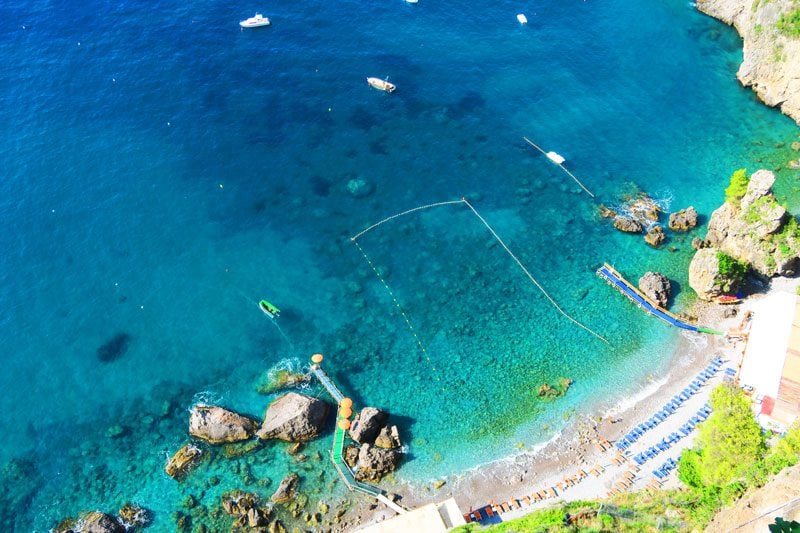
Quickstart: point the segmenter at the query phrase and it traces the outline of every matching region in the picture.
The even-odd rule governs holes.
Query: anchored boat
[[[395,91],[396,86],[388,81],[373,77],[368,77],[367,80],[370,86],[384,91],[390,93]]]
[[[265,300],[261,300],[259,303],[259,306],[263,312],[271,318],[275,318],[279,316],[280,311],[277,307]]]
[[[249,18],[240,22],[240,26],[244,28],[250,28],[270,25],[270,20],[266,17],[259,13],[256,13],[254,17]]]

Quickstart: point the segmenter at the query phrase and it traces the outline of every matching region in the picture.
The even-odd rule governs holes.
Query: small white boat
[[[390,93],[395,91],[396,86],[388,81],[373,77],[368,77],[367,80],[368,84],[373,87],[384,91]]]
[[[520,24],[527,24],[528,21],[526,16],[523,14],[517,14],[517,16],[516,17]]]
[[[410,4],[414,4],[418,3],[418,0],[405,0],[406,2]]]
[[[266,26],[270,25],[270,20],[266,17],[259,13],[256,13],[254,17],[249,18],[240,22],[240,26],[244,28],[250,28],[257,27]]]
[[[566,159],[557,153],[552,151],[551,152],[547,152],[546,155],[550,160],[556,164],[560,165],[564,163]]]

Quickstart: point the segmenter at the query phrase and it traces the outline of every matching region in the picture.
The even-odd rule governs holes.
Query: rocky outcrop
[[[793,0],[775,0],[755,2],[751,0],[697,0],[697,6],[699,10],[736,28],[743,40],[743,61],[737,73],[737,77],[744,86],[752,87],[762,101],[771,106],[780,107],[781,111],[792,118],[800,124],[800,39],[789,38],[778,30],[777,23],[782,15],[797,7]]]
[[[384,476],[397,468],[401,459],[401,454],[396,450],[392,450],[382,449],[369,444],[363,444],[360,449],[358,455],[358,460],[356,464],[355,477],[357,481],[378,482]]]
[[[97,511],[93,511],[80,516],[76,524],[76,531],[82,533],[125,533],[125,528],[116,518],[104,513]]]
[[[127,503],[122,506],[118,512],[118,515],[121,523],[128,529],[139,529],[147,527],[152,522],[152,513],[146,509],[131,503]]]
[[[373,407],[364,407],[354,418],[350,430],[350,434],[351,438],[360,444],[367,443],[373,443],[388,419],[389,414]]]
[[[656,302],[663,308],[667,308],[668,303],[671,292],[671,283],[669,279],[661,273],[655,272],[648,272],[639,279],[638,287],[644,294]]]
[[[666,236],[663,229],[660,225],[655,225],[650,228],[644,236],[644,240],[652,247],[656,248],[662,244],[666,240]]]
[[[770,277],[776,275],[792,276],[800,265],[798,254],[800,250],[800,238],[796,222],[777,201],[770,190],[776,178],[772,172],[765,170],[759,170],[750,177],[746,193],[740,201],[727,201],[721,207],[714,211],[709,221],[705,244],[713,249],[721,250],[730,256],[745,263],[762,276]]]
[[[637,221],[627,217],[621,216],[617,216],[614,220],[613,227],[623,232],[628,233],[641,233],[644,229],[642,225]]]
[[[271,500],[276,503],[285,503],[291,501],[295,496],[297,487],[299,483],[299,475],[293,473],[286,476],[280,483],[278,488],[271,497]]]
[[[401,442],[398,429],[396,425],[384,426],[376,438],[374,443],[377,447],[385,449],[395,449],[401,447]]]
[[[257,432],[257,436],[261,439],[275,438],[290,442],[308,441],[315,438],[323,431],[328,411],[328,404],[316,398],[311,397],[296,393],[288,393],[273,401],[267,408],[262,426]]]
[[[243,441],[252,438],[259,425],[256,421],[220,407],[199,404],[192,407],[189,420],[189,432],[192,436],[213,444],[220,444]]]
[[[733,293],[738,289],[737,280],[720,272],[719,251],[713,248],[705,248],[696,252],[689,266],[689,284],[701,300],[711,300],[720,295]]]
[[[698,214],[694,207],[691,206],[687,208],[671,214],[669,216],[668,226],[673,231],[687,231],[697,226],[698,218]]]
[[[188,473],[200,460],[202,456],[202,451],[195,444],[187,443],[174,454],[168,461],[165,467],[165,472],[171,477],[179,480],[184,478]]]
[[[259,507],[259,499],[257,495],[239,490],[234,490],[223,494],[221,498],[222,509],[229,515],[236,517],[233,527],[236,531],[246,528],[262,528],[268,525],[271,513],[271,509],[264,507]]]

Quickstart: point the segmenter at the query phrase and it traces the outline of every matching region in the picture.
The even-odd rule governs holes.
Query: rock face
[[[655,248],[659,246],[665,241],[666,237],[663,228],[659,225],[655,225],[648,230],[643,239],[651,246]]]
[[[286,476],[281,482],[278,488],[271,497],[271,500],[276,503],[285,503],[290,501],[294,498],[299,480],[299,475],[293,473]]]
[[[648,272],[640,278],[638,285],[639,289],[646,295],[656,302],[663,308],[667,308],[668,303],[671,292],[671,284],[669,279],[661,273],[655,272]]]
[[[365,444],[360,447],[355,473],[355,477],[359,481],[378,482],[385,475],[395,470],[400,463],[401,455],[398,451],[378,448],[369,444]]]
[[[184,478],[188,473],[199,461],[202,455],[201,450],[193,444],[189,443],[178,450],[168,461],[165,467],[165,472],[171,477],[179,480]]]
[[[388,419],[388,413],[372,407],[364,407],[354,418],[350,430],[350,434],[351,438],[360,444],[369,443],[373,443]]]
[[[638,221],[622,216],[617,216],[614,220],[613,224],[615,228],[621,231],[628,233],[640,233],[643,231],[643,227]]]
[[[95,511],[86,514],[80,517],[75,528],[82,533],[125,533],[125,529],[123,525],[118,522],[114,517],[101,512]]]
[[[676,231],[687,231],[697,226],[698,215],[694,207],[691,206],[687,208],[671,214],[669,216],[669,221],[668,225],[671,230]]]
[[[275,438],[290,442],[308,441],[315,438],[323,431],[328,411],[328,405],[319,399],[292,392],[284,395],[272,402],[267,409],[261,429],[257,431],[257,436],[261,439]]]
[[[189,434],[212,444],[220,444],[243,441],[252,438],[258,426],[256,421],[220,407],[199,404],[192,407],[189,422]]]
[[[705,300],[711,300],[717,296],[735,291],[735,287],[731,286],[730,282],[721,275],[719,269],[718,250],[711,248],[705,248],[697,251],[692,260],[689,267],[689,284],[692,288],[697,293],[699,298]]]
[[[770,190],[775,178],[772,172],[765,170],[759,170],[751,176],[746,193],[739,203],[727,202],[713,213],[709,221],[705,243],[712,248],[720,250],[734,258],[749,264],[751,268],[763,276],[785,275],[790,276],[797,272],[800,261],[797,254],[800,250],[800,237],[797,231],[797,224],[787,215],[786,211],[777,201]]]
[[[753,88],[761,100],[770,106],[779,106],[782,112],[791,117],[800,124],[800,70],[800,40],[787,37],[779,32],[776,25],[782,14],[789,12],[795,5],[792,0],[776,0],[757,2],[750,0],[697,0],[697,6],[699,10],[728,24],[735,27],[744,40],[743,61],[737,73],[737,77],[742,84]]]

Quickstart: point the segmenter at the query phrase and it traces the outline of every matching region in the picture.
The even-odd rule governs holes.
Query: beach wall
[[[700,11],[735,27],[743,40],[743,61],[737,73],[737,77],[744,86],[751,87],[767,105],[776,107],[800,124],[800,38],[791,38],[781,33],[776,25],[782,15],[797,7],[792,0],[697,0],[697,7]]]

